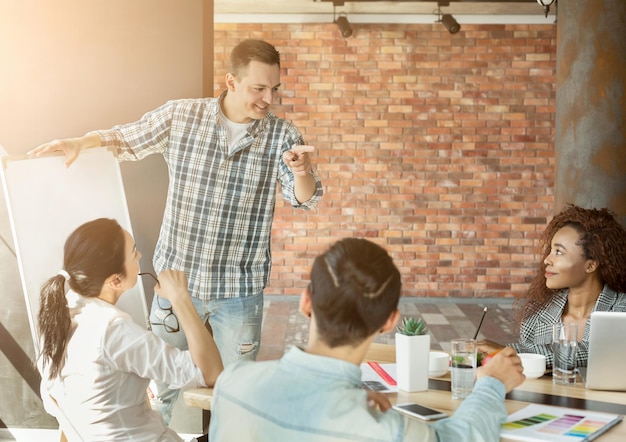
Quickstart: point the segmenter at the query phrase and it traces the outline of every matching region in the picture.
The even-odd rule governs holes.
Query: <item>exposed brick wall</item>
[[[275,217],[272,247],[273,267],[267,294],[299,294],[306,283],[312,259],[334,241],[346,236],[367,237],[386,247],[403,273],[403,296],[454,297],[508,297],[523,294],[537,264],[536,241],[552,214],[555,163],[553,147],[555,111],[556,33],[555,25],[463,25],[461,32],[452,36],[440,24],[357,24],[352,38],[342,39],[334,24],[215,24],[215,75],[216,95],[223,88],[228,51],[243,38],[263,38],[275,44],[282,54],[282,100],[274,112],[296,123],[308,143],[318,147],[314,159],[326,193],[316,212],[294,210],[279,199]]]

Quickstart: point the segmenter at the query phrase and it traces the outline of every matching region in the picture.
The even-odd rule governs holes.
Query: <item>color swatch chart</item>
[[[589,419],[585,419],[585,416],[566,414],[561,417],[544,414],[534,416],[521,420],[505,423],[501,428],[505,430],[512,430],[534,425],[550,421],[548,424],[536,430],[538,432],[547,434],[585,438],[602,428],[606,422]]]
[[[554,416],[549,414],[544,413],[522,419],[504,423],[500,429],[509,431],[516,430],[540,424],[547,422],[551,420],[557,419],[558,416]]]
[[[501,426],[501,435],[504,439],[508,439],[524,441],[579,442],[593,439],[621,421],[621,416],[610,414],[598,414],[576,409],[545,406],[537,404],[532,404],[515,413],[511,414],[508,421]]]

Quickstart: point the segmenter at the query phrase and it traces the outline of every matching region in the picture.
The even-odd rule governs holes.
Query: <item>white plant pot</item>
[[[428,390],[428,381],[430,342],[430,335],[409,336],[397,333],[396,332],[395,338],[397,383],[398,389],[409,392],[424,391]]]

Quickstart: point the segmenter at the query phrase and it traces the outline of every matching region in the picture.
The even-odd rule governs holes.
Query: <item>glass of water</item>
[[[464,399],[472,392],[474,384],[475,378],[477,358],[477,341],[473,339],[467,339],[461,338],[451,340],[451,386],[453,399]]]
[[[576,354],[577,348],[578,324],[569,324],[558,323],[553,325],[553,337],[552,344],[554,357],[553,368],[553,383],[567,385],[576,383]]]

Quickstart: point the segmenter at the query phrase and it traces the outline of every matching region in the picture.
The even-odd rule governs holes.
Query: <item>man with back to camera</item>
[[[294,347],[279,360],[258,362],[242,361],[225,368],[214,386],[209,433],[209,440],[224,441],[320,442],[335,441],[499,441],[500,426],[507,418],[504,395],[525,380],[520,359],[512,348],[506,347],[477,371],[477,381],[473,391],[463,402],[452,416],[430,425],[398,413],[379,400],[380,410],[367,405],[366,392],[361,386],[361,364],[371,343],[378,334],[393,331],[399,318],[398,304],[401,288],[400,274],[391,258],[383,248],[365,239],[347,238],[336,243],[326,252],[316,258],[311,271],[311,283],[300,297],[300,311],[311,318],[308,341],[304,349]]]
[[[201,318],[210,325],[225,366],[239,359],[255,360],[259,349],[263,308],[263,291],[269,281],[271,262],[270,239],[276,196],[276,184],[280,181],[283,197],[295,207],[309,210],[315,208],[323,193],[320,180],[312,167],[310,156],[316,148],[304,144],[303,137],[295,126],[271,113],[270,107],[277,97],[280,84],[280,55],[274,46],[262,40],[245,40],[232,49],[225,91],[217,98],[172,100],[155,110],[146,113],[139,121],[89,133],[82,137],[51,141],[35,148],[29,154],[39,155],[60,150],[66,154],[68,167],[76,160],[82,149],[103,146],[114,146],[120,160],[139,160],[151,154],[162,154],[168,166],[169,182],[166,206],[152,264],[157,273],[166,269],[186,271],[193,302]],[[181,349],[187,349],[186,337],[172,314],[167,317],[169,304],[155,296],[151,308],[150,321],[156,334]],[[179,392],[158,384],[163,415],[168,424]]]

